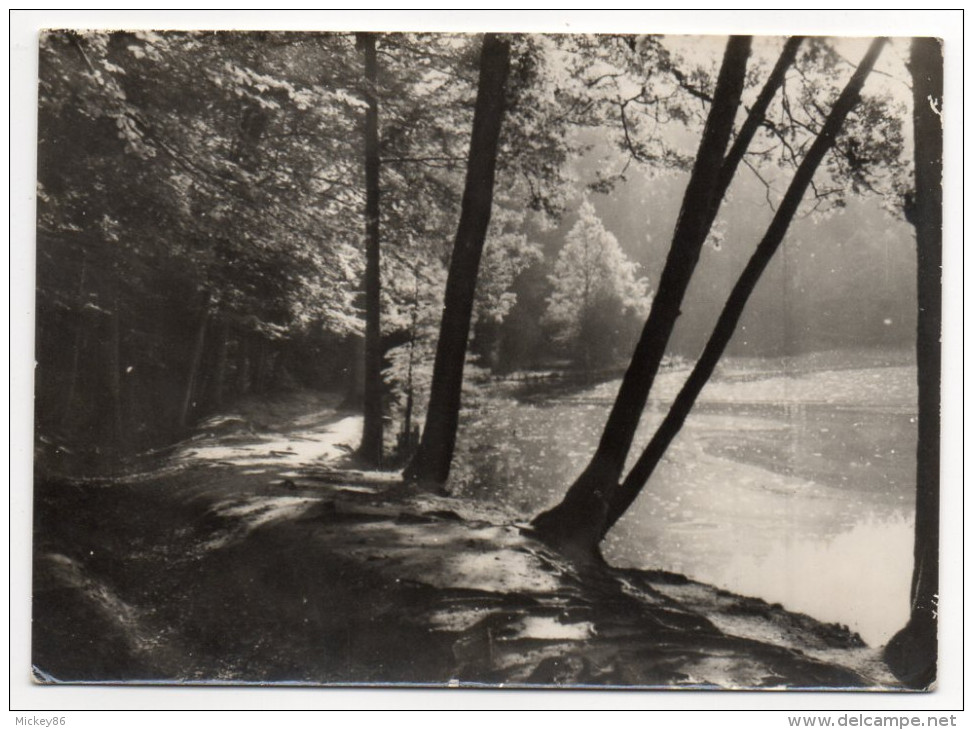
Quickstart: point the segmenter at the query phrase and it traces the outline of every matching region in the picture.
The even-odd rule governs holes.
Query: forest
[[[38,89],[33,674],[39,682],[258,683],[336,685],[929,689],[936,677],[942,201],[942,52],[937,39],[804,37],[51,30],[40,36]]]

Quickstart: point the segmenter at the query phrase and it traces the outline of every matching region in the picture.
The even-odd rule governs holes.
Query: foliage
[[[876,195],[901,214],[903,180],[909,175],[909,163],[905,156],[905,141],[903,133],[904,105],[888,88],[872,84],[863,94],[862,100],[850,114],[812,185],[810,195],[801,214],[827,213],[846,206],[849,195]],[[790,171],[795,169],[812,143],[855,65],[844,58],[835,39],[807,38],[788,77],[783,89],[768,111],[762,138],[752,146],[746,159],[751,170],[767,188],[768,200],[775,207],[782,194]]]
[[[646,280],[637,276],[638,265],[627,259],[614,235],[604,227],[591,202],[586,198],[580,206],[580,217],[569,233],[555,263],[551,281],[554,290],[548,299],[545,317],[554,332],[555,339],[564,344],[575,359],[587,369],[608,364],[628,355],[642,319],[647,315],[651,301]]]
[[[123,413],[122,427],[147,445],[189,389],[196,416],[241,392],[289,383],[356,389],[355,342],[363,329],[361,287],[363,269],[362,60],[352,33],[108,32],[51,31],[40,38],[38,226],[38,421],[41,432],[108,440],[104,425],[115,400]],[[494,211],[479,277],[471,347],[481,365],[494,366],[515,306],[518,279],[528,270],[566,280],[552,256],[543,261],[538,236],[585,187],[610,192],[633,163],[652,174],[685,168],[691,161],[684,144],[704,116],[715,78],[711,60],[680,40],[657,36],[510,35],[512,62],[499,155]],[[390,405],[402,401],[408,361],[413,363],[413,393],[421,403],[422,366],[435,346],[443,286],[459,213],[481,40],[474,36],[411,33],[378,35],[381,155],[382,311]],[[905,145],[893,103],[880,90],[866,98],[850,120],[817,191],[828,205],[858,191],[905,194],[898,151]],[[829,40],[814,40],[787,79],[788,102],[773,106],[764,140],[747,158],[774,192],[774,167],[788,166],[813,133],[847,65]],[[619,330],[622,352],[645,288],[632,273],[616,275],[615,290],[583,318],[568,312],[566,295],[553,293],[549,320],[564,347],[583,330],[606,335]],[[598,151],[595,179],[575,179],[572,162]],[[540,321],[545,283],[517,317]],[[199,376],[192,372],[200,331]],[[760,75],[755,67],[748,87],[757,88]],[[632,265],[616,255],[618,272]]]

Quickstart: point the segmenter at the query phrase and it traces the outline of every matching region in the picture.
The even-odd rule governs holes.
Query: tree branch
[[[733,288],[701,355],[662,422],[620,487],[611,494],[606,532],[628,508],[648,480],[685,421],[699,394],[711,376],[734,332],[748,300],[773,256],[779,247],[819,165],[834,142],[851,109],[859,102],[861,89],[885,43],[886,38],[877,38],[872,42],[867,53],[837,100],[822,129],[799,166],[771,223]]]
[[[794,36],[787,40],[776,63],[748,114],[734,142],[726,156],[720,172],[718,194],[714,200],[717,208],[721,202],[757,130],[763,122],[769,105],[783,84],[787,71],[793,64],[798,50],[804,38],[800,36]],[[715,219],[715,209],[712,215]]]

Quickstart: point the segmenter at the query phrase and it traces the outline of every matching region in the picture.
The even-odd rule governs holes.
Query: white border
[[[962,419],[960,363],[962,359],[962,157],[962,15],[955,11],[936,11],[816,9],[812,11],[770,10],[617,11],[539,10],[419,10],[271,11],[241,10],[166,11],[121,9],[100,11],[12,10],[9,17],[11,78],[10,217],[11,223],[10,300],[11,332],[11,504],[12,532],[10,684],[12,708],[49,717],[56,709],[295,709],[384,708],[650,709],[928,712],[956,710],[962,705],[961,615],[963,606],[961,561]],[[29,683],[30,505],[32,436],[33,269],[36,91],[36,32],[43,27],[118,28],[354,29],[477,32],[484,30],[625,32],[871,35],[933,35],[946,39],[946,149],[944,285],[943,525],[940,681],[938,691],[927,695],[812,693],[509,692],[442,690],[345,690],[40,687]],[[728,725],[787,727],[786,719],[774,712],[739,715],[707,715],[697,719]],[[98,725],[143,726],[148,718],[125,713],[98,714]],[[148,723],[183,722],[182,718],[162,714]],[[194,717],[202,724],[228,721],[208,714]],[[301,722],[297,716],[278,718],[285,723]],[[244,721],[263,723],[263,714]]]

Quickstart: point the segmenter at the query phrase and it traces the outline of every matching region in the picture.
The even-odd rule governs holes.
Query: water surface
[[[643,493],[605,541],[604,554],[613,563],[632,567],[669,569],[739,593],[758,596],[820,619],[848,625],[872,645],[882,645],[906,621],[911,573],[915,454],[915,370],[911,366],[846,368],[797,373],[782,372],[774,360],[763,367],[725,375],[705,388],[699,403]],[[457,479],[462,495],[501,504],[527,518],[556,503],[593,453],[618,382],[524,403],[509,399],[489,399],[467,416],[461,443],[469,444],[459,460]],[[636,449],[649,439],[686,372],[661,375],[637,437]]]

